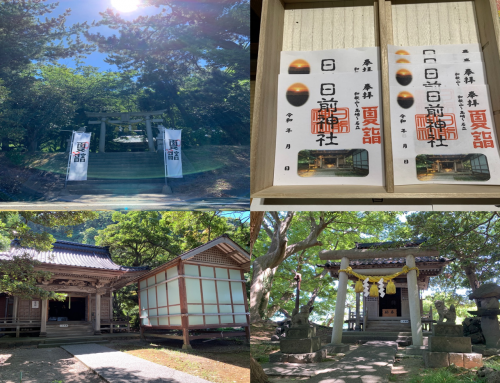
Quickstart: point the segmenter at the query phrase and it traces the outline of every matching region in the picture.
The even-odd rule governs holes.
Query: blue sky
[[[54,13],[45,15],[47,17],[56,17],[69,8],[71,9],[71,15],[66,20],[66,25],[71,25],[80,22],[86,21],[90,24],[95,21],[101,20],[100,12],[104,12],[108,8],[114,9],[110,0],[59,0],[59,6]],[[110,65],[104,62],[107,54],[96,52],[89,55],[83,64],[94,66],[104,70],[117,70],[116,66]],[[124,19],[129,21],[133,20],[139,16],[153,15],[159,13],[162,9],[157,7],[147,6],[128,13],[120,13]],[[106,36],[110,36],[114,34],[118,34],[118,30],[113,30],[106,27],[92,28],[90,32],[99,32]],[[70,67],[75,67],[75,62],[71,59],[59,60],[59,62]]]

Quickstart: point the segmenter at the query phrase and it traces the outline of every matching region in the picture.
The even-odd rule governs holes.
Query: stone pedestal
[[[316,336],[316,327],[313,325],[302,325],[288,328],[285,333],[285,337],[280,339],[280,352],[276,353],[270,355],[270,363],[281,363],[285,362],[292,363],[306,363],[321,362],[327,355],[327,348],[321,348],[321,338]]]
[[[449,352],[468,353],[472,353],[472,346],[470,337],[459,337],[437,336],[429,336],[429,342],[428,349],[432,352]]]
[[[432,336],[449,337],[463,337],[463,326],[461,325],[452,324],[444,323],[438,323],[433,325],[432,332]]]
[[[477,353],[472,353],[472,349],[471,338],[457,335],[462,332],[462,326],[451,324],[446,324],[440,323],[433,327],[433,335],[428,338],[428,351],[424,351],[423,355],[426,368],[435,368],[446,367],[453,364],[459,367],[470,368],[483,366],[482,355]]]
[[[316,336],[316,327],[312,325],[305,325],[292,327],[286,329],[285,338],[280,339],[280,352],[287,354],[296,354],[313,353],[317,351],[321,348],[321,342],[320,338]]]

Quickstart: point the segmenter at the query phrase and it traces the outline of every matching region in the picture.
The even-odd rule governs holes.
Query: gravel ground
[[[20,382],[20,374],[22,371],[22,383],[51,383],[61,381],[65,383],[102,383],[104,381],[66,351],[60,348],[54,348],[40,349],[30,348],[28,349],[19,348],[15,349],[0,350],[0,383],[15,383]]]

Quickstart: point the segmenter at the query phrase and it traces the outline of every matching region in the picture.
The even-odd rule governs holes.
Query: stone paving
[[[137,383],[141,382],[154,383],[210,383],[209,381],[142,359],[107,347],[96,344],[84,344],[82,345],[74,345],[60,346],[63,348],[109,383]]]
[[[318,363],[301,364],[283,363],[268,363],[263,365],[264,370],[267,375],[273,376],[308,377],[307,383],[383,383],[388,382],[397,351],[397,343],[390,341],[370,341],[353,351],[348,353],[341,360],[337,361]]]

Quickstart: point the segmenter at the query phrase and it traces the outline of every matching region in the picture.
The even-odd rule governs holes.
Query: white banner
[[[166,176],[170,178],[183,178],[182,168],[181,145],[181,134],[182,130],[172,130],[164,129],[164,144],[165,156]]]
[[[87,174],[89,154],[89,150],[91,133],[77,132],[73,132],[73,140],[70,155],[69,173],[67,179],[71,181],[78,181],[87,180]]]

